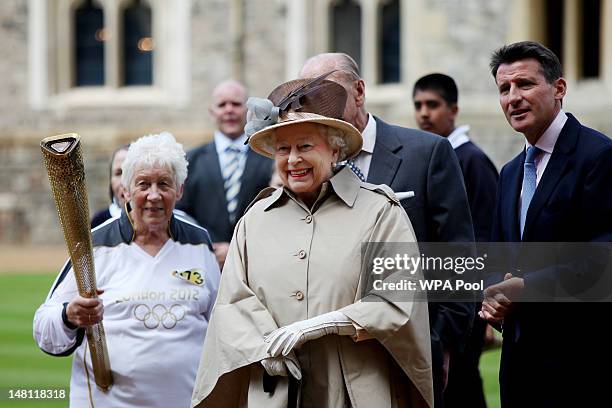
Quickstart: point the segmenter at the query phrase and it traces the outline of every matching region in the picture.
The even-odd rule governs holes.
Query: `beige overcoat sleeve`
[[[413,401],[411,406],[426,407],[433,407],[433,392],[427,299],[425,293],[416,291],[397,292],[372,290],[356,302],[339,310],[377,339],[388,351],[420,393],[419,401]],[[367,254],[366,258],[381,257],[394,257],[398,248],[408,251],[410,256],[419,257],[418,245],[414,244],[404,245],[395,243],[416,243],[416,239],[408,217],[400,206],[390,203],[381,213],[368,240],[361,252]],[[403,270],[392,271],[385,277],[384,282],[397,282],[403,280],[417,281],[424,278],[420,269],[413,274]],[[362,281],[359,286],[365,285],[368,280],[363,276],[373,276],[367,266],[362,262]]]
[[[237,224],[230,246],[223,271],[219,290],[205,339],[191,402],[191,407],[238,407],[250,405],[265,406],[286,406],[286,395],[277,388],[276,399],[266,394],[261,390],[249,390],[249,383],[253,378],[263,376],[263,367],[258,362],[267,357],[266,350],[267,345],[263,339],[264,335],[278,328],[272,316],[248,286],[247,255],[245,241],[245,221],[243,217]],[[299,366],[297,359],[293,353],[288,356]],[[286,379],[281,379],[280,386],[286,385]],[[252,398],[261,398],[256,403]]]

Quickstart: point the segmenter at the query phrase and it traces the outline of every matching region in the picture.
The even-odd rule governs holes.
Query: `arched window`
[[[74,10],[74,42],[75,46],[74,50],[75,72],[74,84],[77,86],[95,86],[104,85],[104,45],[105,35],[103,11],[96,1],[90,0],[85,1]]]
[[[395,83],[400,82],[400,4],[399,0],[391,0],[380,5],[379,12],[379,36],[380,40],[379,47],[379,83]]]
[[[134,85],[151,85],[153,82],[153,55],[154,43],[152,35],[152,16],[151,9],[146,1],[138,0],[134,0],[123,12],[123,39],[122,43],[123,61],[123,84],[127,86]]]
[[[342,0],[331,6],[331,40],[330,49],[334,52],[343,52],[353,57],[359,66],[361,63],[361,7],[353,1],[349,0]]]

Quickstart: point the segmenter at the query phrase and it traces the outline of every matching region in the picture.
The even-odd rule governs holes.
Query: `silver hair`
[[[159,134],[152,134],[141,137],[130,145],[125,159],[122,165],[122,183],[124,187],[128,188],[136,170],[140,168],[164,167],[171,169],[175,183],[177,188],[183,185],[187,176],[187,169],[188,163],[185,157],[185,152],[182,145],[176,141],[173,135],[168,132],[162,132]]]
[[[332,149],[339,149],[338,161],[346,160],[348,151],[348,146],[345,139],[345,135],[343,131],[339,129],[328,126],[318,125],[320,134],[326,138],[329,145]]]
[[[333,149],[339,149],[339,156],[338,160],[341,161],[347,158],[348,146],[346,142],[344,133],[342,130],[321,124],[315,123],[320,135],[326,139],[328,145]],[[262,140],[262,148],[270,154],[275,155],[276,134],[276,130],[274,130],[269,137]]]

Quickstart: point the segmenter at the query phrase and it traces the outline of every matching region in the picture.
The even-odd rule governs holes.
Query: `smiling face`
[[[172,173],[168,168],[153,166],[155,167],[145,168],[140,167],[135,170],[127,192],[126,197],[130,202],[132,209],[130,214],[135,224],[137,234],[142,232],[146,233],[165,229],[169,223],[176,201],[182,197],[183,186],[177,187]]]
[[[332,176],[331,164],[337,162],[339,154],[338,149],[332,149],[324,136],[321,135],[320,127],[312,123],[299,123],[294,125],[281,127],[276,130],[275,156],[276,169],[284,186],[293,192],[308,205],[312,204],[318,195],[322,184]]]
[[[456,104],[450,105],[436,92],[432,90],[417,90],[413,98],[415,113],[415,119],[420,129],[437,134],[446,138],[454,130],[455,124],[454,124],[458,109]]]
[[[561,102],[566,92],[566,83],[563,78],[559,78],[549,84],[544,77],[540,63],[534,59],[530,58],[507,64],[501,64],[497,70],[496,79],[500,97],[500,104],[508,122],[518,132],[522,132],[531,144],[535,144],[539,138],[552,122],[561,108]]]

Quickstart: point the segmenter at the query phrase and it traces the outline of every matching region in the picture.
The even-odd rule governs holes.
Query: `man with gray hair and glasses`
[[[346,163],[362,180],[375,184],[386,184],[393,189],[410,219],[419,242],[474,242],[474,235],[467,197],[458,160],[449,142],[442,137],[418,130],[391,125],[367,112],[365,105],[365,81],[361,78],[357,64],[349,55],[341,53],[327,53],[314,56],[306,61],[299,74],[300,78],[313,78],[331,72],[326,78],[344,86],[348,93],[343,119],[356,127],[363,135],[363,147],[358,156]],[[429,306],[435,400],[436,407],[443,407],[442,394],[448,378],[448,365],[450,354],[463,348],[475,312],[472,304],[465,302],[431,302]]]

